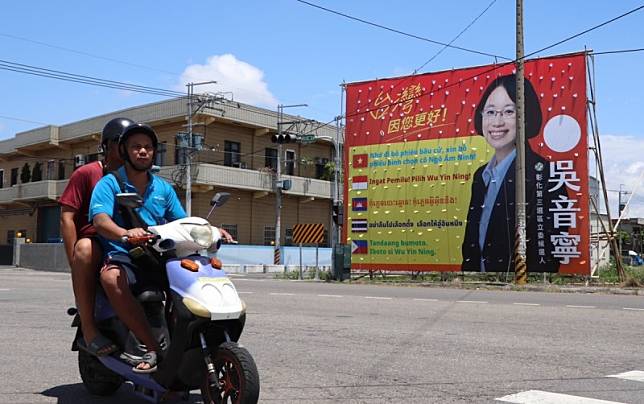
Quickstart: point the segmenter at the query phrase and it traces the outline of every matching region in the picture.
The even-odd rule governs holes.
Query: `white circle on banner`
[[[552,150],[556,152],[566,152],[571,150],[576,147],[580,140],[581,136],[581,128],[577,121],[571,116],[561,114],[563,115],[557,115],[548,120],[544,128],[544,140],[547,146]]]

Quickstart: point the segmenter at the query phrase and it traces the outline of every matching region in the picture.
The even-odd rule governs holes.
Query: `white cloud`
[[[279,102],[268,89],[268,85],[264,80],[264,74],[262,70],[246,62],[239,60],[231,54],[209,56],[205,64],[193,64],[187,67],[181,75],[178,91],[185,91],[185,84],[192,82],[202,82],[215,80],[218,84],[199,86],[195,88],[195,92],[232,92],[234,100],[258,106],[274,109]]]
[[[608,190],[619,190],[621,183],[623,191],[636,192],[629,205],[625,217],[644,217],[644,186],[641,175],[644,168],[644,147],[642,146],[644,139],[634,136],[602,135],[600,137],[606,182]],[[612,218],[616,216],[619,199],[619,192],[608,192]],[[594,163],[591,163],[591,175],[595,175]],[[625,203],[631,195],[622,195],[622,199]],[[591,157],[592,162],[595,159]]]

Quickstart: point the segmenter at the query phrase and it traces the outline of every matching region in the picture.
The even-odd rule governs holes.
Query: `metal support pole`
[[[319,276],[319,244],[316,243],[315,252],[315,278],[314,278],[316,281],[320,279]]]
[[[185,208],[187,216],[191,216],[191,198],[192,200],[191,191],[192,182],[191,179],[191,158],[193,131],[193,105],[194,83],[187,83],[188,99],[188,149],[185,155],[186,174],[185,181],[186,185],[185,196]]]
[[[278,144],[275,181],[276,207],[275,235],[274,250],[274,264],[277,265],[281,264],[280,244],[281,226],[281,216],[282,200],[280,180],[281,180],[281,166],[282,162],[281,158],[282,152],[282,145]],[[281,125],[284,105],[278,105],[277,122],[277,133],[278,139],[281,134]]]
[[[299,280],[303,280],[303,266],[302,247],[303,247],[302,243],[299,243]]]
[[[523,31],[523,0],[516,0],[516,113],[516,194],[515,198],[516,218],[516,236],[514,248],[515,270],[515,282],[520,285],[526,284],[527,280],[526,249],[527,248],[526,237],[526,206],[525,183],[526,174],[525,167],[525,131],[524,80],[524,54]]]

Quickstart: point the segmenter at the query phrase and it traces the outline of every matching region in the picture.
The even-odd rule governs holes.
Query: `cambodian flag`
[[[367,211],[368,209],[368,200],[365,196],[361,198],[352,198],[352,211]]]
[[[355,254],[367,254],[368,252],[368,241],[366,240],[352,240],[352,253]]]

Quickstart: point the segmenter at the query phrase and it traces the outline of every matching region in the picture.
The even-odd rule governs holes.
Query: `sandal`
[[[118,350],[118,347],[110,340],[101,334],[100,333],[88,344],[86,344],[83,338],[79,338],[78,346],[86,351],[91,354],[98,357],[106,356],[110,355]]]
[[[147,351],[142,357],[138,364],[132,368],[132,371],[136,373],[154,373],[157,369],[157,353],[154,351]],[[144,369],[137,367],[142,364],[148,364],[150,368]]]

